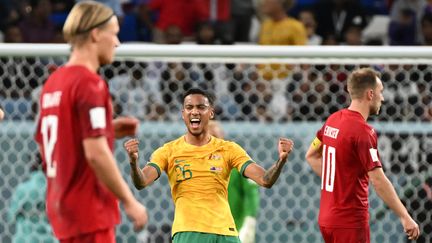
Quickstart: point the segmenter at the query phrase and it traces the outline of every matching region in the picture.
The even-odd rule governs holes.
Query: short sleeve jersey
[[[209,143],[203,146],[196,146],[186,143],[183,136],[161,147],[154,152],[148,165],[155,167],[159,174],[164,170],[168,176],[175,208],[175,215],[172,229],[172,233],[191,231],[224,235],[234,236],[238,235],[234,221],[230,211],[227,196],[227,190],[230,173],[233,168],[238,170],[242,175],[247,166],[253,162],[244,150],[236,143],[212,137]]]
[[[321,188],[321,197],[319,219],[319,225],[326,227],[355,228],[363,227],[368,224],[369,217],[368,208],[368,189],[369,179],[368,172],[377,167],[381,167],[381,163],[377,148],[377,135],[374,129],[368,125],[360,113],[348,109],[344,109],[331,115],[323,126],[317,133],[317,137],[322,143],[322,165]]]
[[[112,227],[119,222],[119,211],[117,199],[107,188],[98,181],[94,172],[86,160],[82,143],[84,139],[94,137],[105,136],[112,151],[114,139],[114,132],[112,124],[112,112],[111,99],[106,82],[83,66],[66,66],[59,69],[49,77],[42,90],[39,105],[40,109],[35,136],[36,141],[40,144],[47,180],[47,214],[56,236],[61,239]]]

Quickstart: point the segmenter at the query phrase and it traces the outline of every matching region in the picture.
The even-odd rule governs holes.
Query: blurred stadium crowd
[[[232,44],[241,43],[273,45],[432,45],[432,4],[425,0],[226,0],[99,0],[114,9],[121,22],[121,30],[119,37],[122,42],[148,42],[172,44],[190,43],[205,44]],[[0,0],[0,41],[10,43],[54,43],[63,42],[61,30],[66,17],[74,3],[81,0]],[[282,33],[275,33],[276,29],[283,29]],[[289,34],[295,30],[296,35]]]
[[[425,45],[432,43],[432,4],[424,0],[397,0],[393,1],[373,0],[304,0],[298,1],[286,0],[99,0],[113,7],[121,22],[119,37],[122,42],[131,42],[177,44],[238,44],[291,45]],[[292,65],[268,64],[264,65],[244,64],[174,63],[126,61],[116,61],[112,66],[102,69],[101,74],[110,84],[117,114],[133,115],[143,120],[179,120],[178,111],[181,107],[179,100],[182,92],[194,86],[213,90],[217,95],[217,116],[222,120],[275,122],[323,120],[330,114],[348,104],[345,88],[346,77],[354,65]],[[76,1],[40,0],[0,0],[0,29],[3,42],[28,43],[63,43],[61,30],[67,14]],[[427,65],[408,65],[400,66],[384,65],[374,67],[383,73],[383,82],[386,87],[385,102],[382,108],[384,115],[375,119],[403,121],[430,121],[432,117],[431,99],[429,94],[432,88],[428,84],[432,78],[432,74]],[[6,119],[24,120],[35,118],[39,89],[48,75],[66,60],[49,60],[42,58],[5,58],[0,58],[0,103],[6,112]]]

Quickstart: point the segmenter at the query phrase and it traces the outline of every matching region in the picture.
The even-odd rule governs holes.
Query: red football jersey
[[[322,165],[321,188],[321,195],[319,219],[319,226],[330,227],[352,228],[363,227],[368,224],[369,219],[368,206],[368,189],[369,179],[368,172],[377,167],[381,167],[380,159],[377,148],[377,135],[372,127],[368,125],[360,113],[346,109],[343,109],[331,115],[327,120],[323,126],[317,133],[317,138],[322,141]]]
[[[84,139],[91,137],[105,136],[112,151],[114,140],[114,132],[112,122],[112,112],[111,99],[106,82],[83,66],[68,66],[60,68],[51,75],[42,89],[39,105],[40,110],[35,137],[36,141],[41,145],[44,167],[47,177],[47,214],[55,234],[59,239],[63,239],[78,235],[112,227],[120,222],[119,208],[117,199],[106,187],[99,182],[94,172],[86,160],[82,143]]]

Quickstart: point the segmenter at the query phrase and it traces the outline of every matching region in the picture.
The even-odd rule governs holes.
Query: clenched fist
[[[291,139],[285,138],[280,138],[279,141],[278,145],[279,159],[280,161],[284,161],[285,162],[289,154],[292,150],[293,149],[294,143]]]
[[[130,163],[136,163],[138,159],[139,155],[139,140],[137,139],[129,139],[131,140],[127,140],[124,144],[124,147],[127,152],[130,159]]]

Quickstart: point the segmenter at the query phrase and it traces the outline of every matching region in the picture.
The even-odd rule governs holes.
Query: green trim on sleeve
[[[158,176],[155,180],[155,181],[159,178],[161,174],[161,170],[159,166],[155,163],[151,162],[149,162],[146,164],[153,167],[157,170]]]
[[[252,163],[254,163],[254,161],[250,160],[249,160],[243,164],[241,168],[240,173],[243,177],[247,178],[244,174],[244,172],[246,168],[246,167]]]

